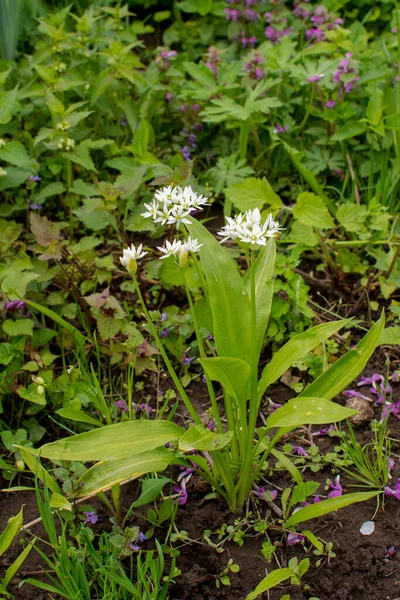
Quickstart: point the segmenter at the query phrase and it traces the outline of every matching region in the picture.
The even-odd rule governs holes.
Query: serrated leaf
[[[340,224],[348,231],[359,231],[363,229],[364,223],[367,217],[367,207],[364,205],[349,203],[345,203],[340,205],[336,213],[336,217]]]
[[[5,124],[9,122],[12,118],[17,108],[18,104],[17,100],[19,84],[14,89],[4,94],[0,98],[0,124]]]
[[[321,229],[334,228],[334,222],[323,200],[318,196],[309,192],[301,192],[298,197],[293,212],[294,217],[304,224],[313,226],[313,227]]]
[[[266,205],[275,213],[281,208],[282,203],[278,195],[275,193],[265,177],[261,179],[251,177],[228,187],[225,191],[226,196],[236,208],[243,212],[248,210],[257,208],[261,211]]]
[[[21,318],[17,320],[7,319],[2,324],[3,329],[7,335],[14,336],[25,335],[32,336],[34,323],[31,319]]]
[[[36,203],[41,203],[49,197],[61,194],[65,191],[65,185],[61,182],[54,182],[49,184],[43,188],[39,191],[31,195],[31,199]]]
[[[4,293],[6,293],[10,300],[16,300],[20,299],[25,296],[27,288],[30,282],[39,279],[39,274],[27,271],[21,272],[16,271],[11,273],[4,278],[1,285],[1,288]]]
[[[43,217],[35,212],[31,212],[29,218],[31,231],[35,237],[36,242],[41,246],[47,247],[54,243],[58,241],[60,237],[59,229],[57,225],[51,222],[44,215]]]
[[[29,156],[24,146],[20,142],[16,141],[12,141],[7,143],[4,147],[0,149],[0,159],[4,161],[17,167],[35,172],[36,167],[37,165],[36,161]]]

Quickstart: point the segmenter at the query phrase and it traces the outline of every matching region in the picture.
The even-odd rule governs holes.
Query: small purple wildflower
[[[5,310],[15,311],[20,310],[24,310],[22,309],[26,308],[26,303],[22,300],[15,300],[8,302],[5,306]]]
[[[389,496],[393,496],[398,500],[400,500],[400,478],[399,478],[394,486],[394,488],[387,486],[384,487],[384,492],[386,496],[391,497]]]
[[[299,456],[303,456],[308,457],[309,455],[304,448],[305,447],[294,445],[292,447],[292,452],[294,452]]]
[[[85,522],[89,524],[96,524],[98,521],[98,517],[96,513],[92,511],[88,511],[90,512],[86,512],[82,513],[86,516]]]
[[[326,107],[330,109],[330,108],[334,108],[336,104],[336,101],[332,99],[331,99],[326,102]]]
[[[289,533],[287,536],[287,542],[289,546],[292,546],[303,542],[305,538],[305,537],[299,534],[293,533]]]
[[[207,425],[207,429],[211,431],[214,431],[216,428],[216,423],[212,420],[210,420]]]
[[[162,330],[160,335],[164,338],[167,337],[172,330],[172,328],[167,328]]]
[[[190,148],[186,145],[182,147],[180,151],[185,161],[190,161],[191,159],[191,152]]]
[[[122,126],[126,126],[128,123],[128,121],[125,115],[122,115],[120,121],[120,125]]]
[[[146,542],[146,537],[144,533],[140,531],[139,530],[138,537],[137,535],[136,541],[143,543],[145,540]]]
[[[35,210],[40,210],[44,207],[42,205],[34,203],[30,203],[29,206],[30,209]]]
[[[132,543],[132,544],[129,545],[129,547],[132,551],[137,552],[139,552],[141,548],[139,546]]]
[[[277,490],[273,489],[272,490],[268,490],[264,487],[260,487],[254,492],[256,496],[263,500],[267,499],[266,498],[266,494],[270,494],[271,500],[275,500],[277,498],[278,494]]]
[[[161,317],[161,321],[164,322],[168,319],[168,317],[167,313],[163,312],[162,311]]]
[[[115,406],[123,412],[126,413],[128,413],[128,409],[124,401],[122,400],[116,400],[118,401],[114,402],[114,406]]]
[[[336,475],[334,482],[332,482],[329,486],[332,490],[332,491],[328,493],[328,498],[333,498],[337,497],[342,496],[343,492],[342,486],[340,482],[340,475]]]
[[[166,99],[168,103],[172,103],[171,102],[173,98],[173,96],[171,92],[167,92],[165,96],[165,100]]]
[[[39,182],[41,181],[41,177],[36,175],[31,175],[30,177],[29,175],[28,181],[33,182]]]
[[[324,74],[316,74],[307,78],[307,82],[313,83],[315,82],[319,82],[324,76]]]

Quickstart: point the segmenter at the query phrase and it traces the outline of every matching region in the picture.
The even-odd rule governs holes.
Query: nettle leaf
[[[5,124],[9,122],[12,118],[18,107],[18,102],[17,100],[19,84],[14,89],[1,95],[0,98],[0,124]]]
[[[2,291],[6,294],[10,300],[16,300],[20,299],[25,296],[27,287],[29,283],[35,280],[39,279],[39,274],[31,272],[25,271],[16,271],[7,275],[3,280],[1,286]]]
[[[29,156],[25,148],[20,142],[16,141],[8,142],[4,147],[0,149],[0,159],[8,163],[21,168],[35,172],[37,167],[37,162]]]
[[[294,217],[304,224],[312,226],[321,229],[326,229],[334,227],[334,222],[323,200],[318,196],[310,192],[301,192],[298,197],[293,212]]]
[[[366,131],[367,126],[365,122],[353,121],[348,121],[345,125],[339,128],[338,130],[331,138],[332,141],[341,141],[355,137],[362,134]]]
[[[33,332],[34,322],[30,319],[25,318],[21,318],[16,320],[8,319],[5,320],[2,325],[4,331],[7,335],[12,336],[26,335],[31,336]]]
[[[243,212],[248,210],[257,208],[261,211],[267,205],[273,212],[277,212],[281,208],[282,203],[278,195],[275,193],[265,177],[261,179],[251,177],[228,187],[225,191],[226,196],[231,203],[238,209]]]
[[[73,212],[84,225],[90,229],[97,231],[103,229],[112,224],[115,226],[116,222],[113,216],[105,207],[104,200],[101,198],[85,198],[82,207],[74,210]]]
[[[65,191],[65,185],[61,182],[53,182],[44,187],[40,191],[35,193],[31,195],[31,199],[36,203],[41,203],[49,197],[61,194]]]
[[[6,171],[7,175],[1,178],[0,179],[0,191],[6,189],[20,186],[22,184],[27,181],[32,172],[31,170],[27,171],[23,169],[15,167],[7,167]]]
[[[59,229],[57,225],[51,222],[45,217],[33,212],[31,212],[29,217],[30,221],[31,231],[35,237],[36,242],[41,246],[47,247],[54,243],[58,241],[60,237],[60,233]]]
[[[364,205],[355,204],[351,203],[346,203],[340,205],[337,211],[336,217],[340,224],[348,231],[358,231],[365,230],[364,225],[365,221],[367,217],[367,207]]]

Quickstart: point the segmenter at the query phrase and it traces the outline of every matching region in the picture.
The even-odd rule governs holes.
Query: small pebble
[[[374,412],[370,402],[360,397],[349,398],[346,402],[346,407],[357,411],[359,412],[348,420],[354,425],[359,426],[369,423],[374,416]]]
[[[367,521],[363,523],[360,529],[360,533],[363,535],[371,535],[375,530],[375,523],[372,521]]]

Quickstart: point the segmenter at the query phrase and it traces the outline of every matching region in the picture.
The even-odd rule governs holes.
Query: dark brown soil
[[[182,571],[170,593],[171,600],[244,600],[267,573],[280,566],[285,567],[291,557],[310,557],[311,567],[303,579],[301,588],[284,584],[263,595],[264,600],[280,600],[284,594],[290,594],[290,600],[309,600],[314,597],[320,600],[398,600],[400,596],[400,547],[398,543],[400,524],[400,502],[393,498],[387,498],[384,507],[374,517],[376,528],[371,536],[363,536],[359,531],[362,524],[373,517],[376,507],[375,500],[355,505],[304,525],[327,542],[332,542],[336,556],[318,568],[314,565],[318,559],[311,550],[306,551],[301,545],[289,547],[278,531],[268,530],[271,541],[277,544],[276,558],[269,564],[261,555],[261,543],[265,539],[251,531],[240,548],[235,542],[226,543],[221,554],[200,540],[205,529],[216,531],[223,523],[232,524],[235,519],[218,500],[204,500],[205,492],[194,476],[188,485],[189,499],[187,504],[179,508],[176,520],[177,530],[187,530],[190,538],[198,542],[181,546],[177,566]],[[21,492],[16,495],[0,494],[0,531],[4,528],[9,517],[15,514],[24,503],[24,523],[29,522],[38,516],[34,492]],[[41,561],[36,552],[32,551],[10,589],[17,600],[48,600],[51,596],[26,584],[19,590],[16,584],[25,577],[38,576]],[[239,573],[230,573],[231,585],[216,588],[216,581],[230,558],[241,567]],[[369,364],[364,374],[370,374],[375,371],[385,372],[386,352],[380,349]],[[128,483],[124,490],[124,505],[128,506],[137,495],[137,485]],[[391,416],[389,423],[392,439],[400,439],[400,421]],[[1,566],[6,568],[21,550],[17,543],[10,553],[3,556]],[[392,454],[396,460],[393,481],[400,475],[400,466],[398,462],[399,444],[395,440]],[[106,510],[99,509],[100,520],[95,529],[109,528]],[[308,472],[306,478],[322,481],[332,474],[328,469],[315,475]],[[338,441],[321,437],[321,447],[325,452]],[[356,431],[359,438],[365,444],[371,435],[368,429]],[[392,347],[391,356],[391,371],[399,367]],[[397,554],[386,559],[386,549],[396,546]],[[32,530],[39,535],[44,535],[39,525]],[[282,391],[282,400],[287,398],[287,388]],[[288,481],[282,479],[278,484],[284,487]],[[347,485],[345,492],[356,491]]]

